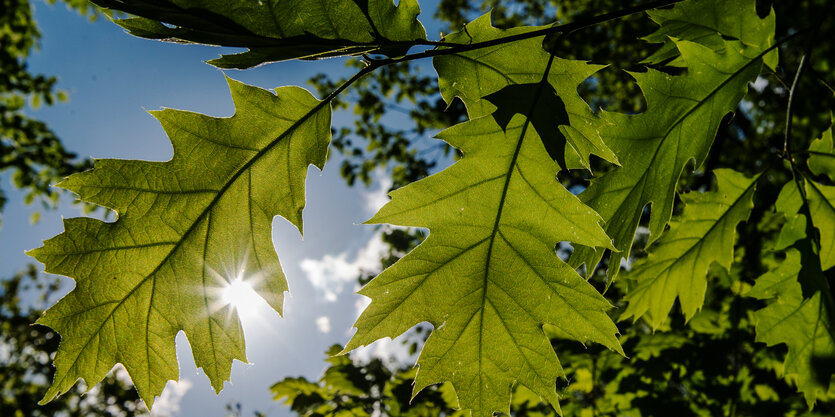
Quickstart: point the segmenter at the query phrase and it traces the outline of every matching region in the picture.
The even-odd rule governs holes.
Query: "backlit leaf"
[[[745,45],[758,53],[763,51],[774,45],[774,33],[776,25],[775,15],[772,10],[766,17],[761,19],[756,12],[756,0],[692,0],[678,3],[670,9],[654,9],[647,12],[651,19],[661,26],[658,30],[642,39],[650,42],[663,44],[658,50],[644,61],[649,64],[657,64],[679,57],[679,52],[672,38],[695,42],[709,47],[720,53],[724,48],[721,35],[739,40]],[[778,52],[774,49],[763,58],[766,65],[775,69],[778,62]],[[669,63],[680,67],[685,63],[679,59]]]
[[[81,377],[90,388],[118,363],[122,363],[149,409],[168,381],[179,379],[174,337],[182,330],[188,337],[197,366],[202,367],[217,392],[228,378],[233,358],[246,362],[242,330],[234,308],[223,302],[222,291],[231,280],[242,277],[277,311],[281,311],[287,285],[271,240],[271,219],[279,214],[301,229],[305,177],[309,165],[324,166],[330,135],[330,108],[299,87],[279,87],[275,93],[228,80],[237,112],[230,118],[215,118],[195,113],[167,109],[153,113],[168,134],[174,147],[174,158],[167,162],[123,160],[98,160],[94,169],[70,177],[60,185],[78,194],[82,200],[111,208],[119,215],[112,224],[89,218],[65,219],[65,232],[45,242],[44,247],[28,252],[44,264],[47,271],[76,279],[75,289],[46,312],[39,322],[57,331],[62,339],[55,361],[56,375],[43,403],[68,390]]]
[[[820,235],[820,256],[821,266],[824,271],[835,266],[835,186],[827,186],[811,181],[806,181],[806,192],[813,225],[818,231]]]
[[[643,113],[632,115],[604,112],[601,136],[618,157],[623,166],[592,180],[588,189],[581,194],[581,199],[600,214],[606,222],[606,231],[614,240],[618,253],[613,253],[609,262],[610,282],[617,274],[621,260],[628,258],[637,226],[645,207],[651,204],[651,216],[649,220],[650,244],[660,236],[671,216],[677,182],[686,165],[694,160],[699,166],[705,158],[714,140],[719,124],[726,114],[733,111],[746,92],[748,83],[755,80],[763,63],[758,55],[748,56],[746,48],[739,41],[727,41],[725,50],[718,53],[707,47],[687,41],[677,41],[676,45],[688,66],[686,75],[674,76],[651,69],[644,73],[631,73],[643,91],[647,101],[647,110]],[[579,247],[572,257],[572,265],[585,264],[590,269],[596,266],[602,256],[602,250]]]
[[[263,63],[297,58],[310,59],[375,52],[394,56],[404,54],[412,40],[426,40],[425,30],[415,17],[421,12],[416,0],[400,0],[398,7],[390,0],[301,0],[295,1],[273,0],[247,0],[230,2],[225,0],[95,0],[98,5],[127,12],[139,16],[116,21],[133,35],[146,38],[225,46],[248,47],[248,52],[223,56],[209,63],[222,68],[249,68]]]
[[[835,392],[832,372],[835,367],[835,339],[833,335],[833,327],[832,300],[827,291],[815,291],[809,297],[805,297],[801,282],[814,280],[820,283],[826,281],[819,268],[812,265],[802,265],[802,254],[796,249],[790,249],[786,255],[786,259],[775,269],[758,278],[755,285],[747,295],[759,299],[774,299],[767,307],[754,313],[756,322],[757,340],[770,345],[785,344],[789,347],[784,363],[783,374],[796,385],[799,391],[803,392],[810,407],[814,404],[818,397],[831,397]]]
[[[612,247],[599,224],[599,217],[556,181],[557,165],[551,160],[534,126],[522,115],[515,115],[503,129],[492,116],[485,116],[450,128],[438,136],[463,152],[465,157],[446,170],[390,193],[393,199],[368,222],[427,227],[431,232],[427,240],[359,291],[373,300],[356,322],[357,332],[345,349],[350,350],[385,337],[394,338],[419,323],[429,321],[435,328],[419,356],[415,392],[437,382],[452,381],[462,407],[476,416],[489,416],[496,412],[509,413],[510,395],[514,384],[524,385],[559,410],[554,380],[565,374],[543,329],[545,323],[562,329],[567,337],[581,342],[592,341],[622,353],[615,335],[618,330],[605,312],[612,306],[576,272],[556,256],[554,246],[563,240],[593,246]]]
[[[658,328],[665,320],[676,298],[679,299],[685,318],[689,320],[703,305],[707,284],[706,277],[711,263],[715,262],[729,271],[733,260],[733,249],[735,241],[735,231],[737,224],[747,219],[753,207],[752,201],[755,190],[756,178],[750,179],[730,169],[714,170],[717,180],[717,190],[705,193],[691,192],[681,196],[686,205],[681,217],[671,223],[669,231],[649,250],[650,254],[646,261],[637,266],[635,273],[629,276],[637,282],[637,286],[629,291],[626,298],[629,304],[622,317],[636,319],[646,315],[653,328]]]
[[[439,75],[439,84],[443,98],[449,103],[457,96],[465,103],[470,119],[493,114],[505,124],[516,113],[529,116],[553,159],[566,167],[566,159],[577,162],[569,165],[576,167],[588,167],[589,154],[593,154],[617,164],[617,158],[601,139],[597,129],[600,122],[594,115],[588,105],[577,93],[577,86],[603,67],[580,61],[555,58],[548,76],[548,84],[543,91],[539,84],[550,55],[543,50],[542,37],[538,37],[476,50],[435,57],[433,63]],[[521,27],[505,30],[492,27],[488,13],[466,25],[465,30],[448,35],[445,40],[451,43],[467,44],[486,41],[536,30],[541,27]],[[537,107],[531,104],[536,94],[540,95]],[[539,124],[554,124],[547,129],[540,129]],[[571,154],[565,155],[566,144]]]
[[[835,144],[833,144],[833,133],[835,130],[835,123],[830,128],[824,131],[821,137],[817,139],[810,144],[809,151],[808,165],[811,171],[817,175],[827,175],[831,180],[835,181]]]

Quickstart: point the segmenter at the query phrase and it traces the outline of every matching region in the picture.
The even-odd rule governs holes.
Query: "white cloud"
[[[329,317],[325,316],[321,316],[316,319],[316,324],[319,331],[326,334],[330,332],[331,328]]]
[[[300,266],[313,286],[320,291],[326,300],[335,301],[347,283],[355,282],[360,274],[379,270],[381,257],[388,253],[389,247],[382,239],[382,232],[377,232],[356,254],[353,261],[348,261],[348,250],[335,255],[328,254],[318,259],[307,258],[301,261]],[[405,363],[415,359],[408,351],[408,346],[402,343],[402,337],[394,340],[386,338],[354,351],[351,356],[363,360],[368,360],[373,357]],[[384,205],[389,202],[388,192],[392,185],[391,177],[382,169],[378,169],[372,174],[378,186],[374,190],[363,192],[363,199],[369,216],[374,214]],[[329,318],[322,316],[315,321],[320,332],[327,333],[331,328]],[[357,317],[372,301],[366,297],[359,297],[355,304]],[[400,228],[389,224],[388,228]],[[348,335],[354,330],[347,330]]]
[[[408,344],[403,344],[406,334],[394,339],[386,338],[378,340],[367,346],[360,347],[353,351],[351,355],[353,359],[359,360],[365,362],[369,361],[372,358],[378,358],[387,361],[392,361],[398,364],[414,363],[416,357],[409,354]]]
[[[413,363],[417,358],[413,355],[409,355],[408,346],[401,341],[405,340],[405,334],[393,340],[389,338],[380,339],[369,345],[358,348],[351,353],[352,358],[362,361],[368,361],[372,358],[379,358],[387,361],[392,360],[396,363],[400,364]],[[371,301],[368,297],[362,296],[355,303],[355,309],[357,317],[370,305]],[[350,328],[346,333],[350,336],[354,330]]]
[[[193,383],[187,379],[181,379],[179,382],[169,381],[160,397],[155,402],[151,415],[157,417],[167,416],[172,416],[180,411],[180,403],[182,399],[193,386]]]
[[[378,188],[376,190],[363,192],[363,197],[365,204],[365,206],[371,216],[375,213],[384,205],[389,201],[388,193],[393,184],[391,177],[382,169],[378,169],[373,172],[373,176],[378,184]]]
[[[355,305],[355,310],[356,314],[355,319],[359,317],[362,312],[370,305],[372,299],[362,296],[356,300]],[[351,331],[350,329],[347,334],[350,335]]]
[[[379,266],[381,257],[387,252],[387,246],[383,241],[380,233],[376,233],[357,253],[353,261],[348,261],[348,255],[347,251],[334,255],[328,254],[319,259],[306,258],[301,261],[300,267],[306,274],[311,283],[323,296],[327,301],[335,301],[347,283],[356,282],[357,277],[364,272],[375,271]]]

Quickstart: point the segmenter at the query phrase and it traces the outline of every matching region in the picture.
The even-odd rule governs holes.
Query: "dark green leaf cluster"
[[[223,1],[158,1],[136,0],[96,0],[97,5],[126,12],[137,16],[116,21],[133,35],[153,39],[247,48],[248,52],[223,56],[210,62],[220,68],[248,68],[265,63],[293,59],[318,59],[327,57],[376,53],[394,56],[403,54],[414,44],[426,39],[425,31],[416,18],[420,11],[416,0],[406,0],[396,6],[389,0],[334,0],[326,2],[315,0],[304,0],[296,2],[252,1],[238,3]]]
[[[217,294],[233,275],[254,275],[259,291],[279,312],[287,286],[268,234],[271,217],[281,215],[301,229],[306,168],[324,165],[330,138],[330,108],[353,108],[358,122],[335,132],[334,148],[346,155],[341,171],[349,183],[370,181],[373,170],[389,166],[393,179],[392,200],[369,221],[422,229],[390,230],[384,235],[393,248],[381,272],[359,291],[372,301],[356,322],[357,332],[340,353],[418,328],[409,342],[420,351],[417,370],[390,372],[379,361],[357,365],[345,356],[333,357],[323,380],[287,379],[273,386],[275,395],[303,415],[451,414],[581,415],[796,415],[810,409],[826,414],[833,412],[835,357],[831,280],[835,267],[835,186],[833,180],[831,44],[816,41],[834,37],[831,2],[809,1],[790,6],[752,0],[673,0],[624,5],[598,0],[553,3],[442,1],[438,11],[456,31],[427,42],[413,1],[365,0],[304,1],[295,9],[282,2],[105,1],[101,3],[139,16],[120,21],[134,36],[247,48],[246,52],[212,61],[215,66],[244,68],[272,61],[355,55],[356,75],[336,83],[321,75],[312,80],[323,100],[290,86],[271,92],[229,81],[237,114],[226,119],[166,110],[157,114],[176,149],[173,160],[163,163],[106,160],[61,184],[87,201],[116,209],[118,221],[67,220],[64,233],[32,252],[49,270],[75,278],[78,287],[40,319],[66,337],[56,357],[57,377],[45,401],[69,389],[78,377],[92,384],[116,363],[124,363],[148,405],[177,372],[172,338],[181,329],[194,341],[196,359],[218,389],[228,376],[231,359],[245,357],[235,309],[221,303]],[[388,111],[406,112],[414,126],[386,126]],[[438,79],[421,74],[411,62],[431,57]],[[441,128],[436,154],[418,138]],[[453,148],[457,162],[428,176]]]
[[[3,0],[0,4],[0,173],[11,170],[14,187],[25,190],[27,204],[38,199],[47,207],[52,207],[60,194],[49,186],[69,174],[91,168],[89,161],[79,161],[75,154],[65,149],[57,136],[45,123],[27,114],[27,109],[36,108],[43,104],[50,105],[67,99],[66,93],[55,89],[57,79],[52,76],[31,73],[26,60],[37,45],[41,35],[32,16],[32,6],[28,0]],[[94,8],[85,1],[65,1],[68,5],[82,14],[96,16]],[[0,188],[0,211],[7,200]]]
[[[308,381],[305,377],[286,378],[270,387],[276,401],[281,401],[290,406],[291,410],[302,416],[325,416],[336,415],[369,416],[376,412],[386,415],[411,416],[433,416],[454,414],[457,407],[456,397],[449,383],[423,391],[412,399],[412,387],[415,370],[393,370],[378,358],[362,363],[354,363],[349,357],[336,355],[344,348],[335,344],[326,353],[329,366],[318,381]]]

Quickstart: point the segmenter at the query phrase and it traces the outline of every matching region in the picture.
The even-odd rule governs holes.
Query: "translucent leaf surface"
[[[649,42],[663,44],[658,50],[644,61],[650,64],[657,64],[679,57],[679,52],[671,38],[686,40],[702,44],[720,52],[724,47],[721,35],[739,40],[745,45],[760,53],[775,44],[774,35],[776,24],[775,14],[771,11],[766,17],[761,19],[756,12],[756,0],[691,0],[678,3],[670,9],[653,9],[646,13],[661,26],[657,31],[643,38]],[[776,68],[779,53],[775,50],[768,53],[764,58],[765,64],[772,68]],[[672,65],[683,64],[682,60],[673,60]]]
[[[602,115],[606,123],[602,127],[601,135],[618,157],[623,166],[592,181],[588,189],[581,194],[581,199],[600,214],[606,222],[606,231],[613,239],[620,252],[611,254],[609,274],[612,279],[617,274],[621,260],[628,258],[634,235],[644,208],[651,204],[651,216],[649,220],[650,244],[660,236],[671,216],[677,182],[686,165],[694,160],[698,166],[705,158],[714,140],[719,124],[726,114],[733,111],[746,92],[748,82],[753,81],[759,74],[762,62],[757,55],[748,56],[744,45],[737,41],[726,42],[726,49],[721,54],[699,44],[678,40],[677,45],[687,65],[687,74],[674,76],[650,69],[643,73],[631,73],[645,94],[648,108],[644,113],[633,115],[606,112]],[[588,268],[596,266],[602,255],[602,251],[578,247],[572,258],[572,265],[586,264]]]
[[[669,231],[649,250],[650,254],[646,261],[636,266],[635,272],[629,277],[637,281],[637,286],[627,293],[628,306],[622,317],[632,317],[636,319],[646,315],[653,328],[658,328],[665,320],[677,296],[686,319],[690,319],[703,305],[707,283],[706,276],[711,263],[715,262],[729,271],[733,260],[733,249],[735,241],[735,231],[737,224],[747,219],[753,207],[752,201],[755,190],[756,178],[750,179],[741,174],[729,169],[714,170],[717,180],[717,190],[705,193],[691,192],[681,196],[686,205],[681,217],[671,223]]]
[[[564,372],[542,327],[545,323],[560,328],[571,340],[597,342],[621,353],[616,336],[617,329],[606,313],[611,306],[598,292],[555,254],[556,242],[569,241],[591,246],[612,247],[599,224],[600,218],[555,180],[558,166],[548,155],[536,130],[525,116],[515,115],[504,130],[491,115],[455,126],[438,135],[466,156],[447,170],[392,192],[392,200],[368,222],[427,227],[432,231],[426,241],[369,283],[360,293],[373,299],[356,323],[357,332],[346,348],[350,350],[382,338],[398,336],[416,324],[427,321],[435,327],[419,357],[415,392],[435,382],[451,381],[459,397],[460,406],[478,416],[489,416],[496,412],[509,413],[511,389],[516,384],[522,384],[558,409],[555,381]]]
[[[820,256],[821,266],[824,271],[835,266],[835,186],[827,186],[811,181],[807,181],[805,185],[808,202],[813,225],[818,231],[820,235]]]
[[[835,181],[835,145],[833,142],[833,133],[835,130],[835,123],[829,129],[825,130],[821,136],[810,144],[809,151],[808,166],[813,173],[817,175],[827,175],[831,180]]]
[[[435,57],[433,63],[439,75],[439,84],[442,95],[448,104],[457,96],[464,102],[471,120],[495,112],[507,119],[515,113],[523,113],[530,108],[550,55],[542,49],[542,36],[461,53]],[[576,93],[578,85],[604,66],[591,65],[583,61],[555,58],[548,75],[549,88],[542,93],[536,110],[542,114],[531,114],[532,121],[536,126],[541,119],[550,120],[556,125],[552,128],[538,130],[550,155],[564,167],[567,161],[577,161],[572,165],[587,167],[589,155],[594,154],[613,163],[618,163],[615,154],[603,143],[597,130],[599,121],[591,111],[587,103]],[[492,27],[488,13],[468,24],[463,31],[448,35],[445,40],[451,43],[467,44],[486,41],[536,30],[542,27],[521,27],[505,30]],[[566,144],[573,154],[565,155]]]
[[[803,265],[801,252],[796,249],[792,249],[787,252],[786,259],[775,269],[758,278],[755,285],[747,295],[764,300],[774,299],[767,307],[754,313],[756,322],[757,340],[770,345],[785,344],[789,347],[784,363],[783,374],[803,392],[810,407],[818,397],[827,397],[835,393],[835,386],[832,382],[832,373],[835,363],[835,338],[833,338],[832,299],[828,292],[820,291],[813,292],[810,297],[805,297],[801,282],[818,281],[826,281],[819,269],[812,265]]]
[[[593,181],[580,198],[605,218],[607,231],[620,252],[612,255],[609,264],[609,283],[617,276],[621,260],[628,258],[639,219],[648,204],[651,208],[649,244],[659,238],[671,216],[676,185],[685,165],[693,160],[697,166],[703,162],[712,144],[721,119],[734,110],[745,94],[747,83],[755,80],[760,71],[764,57],[771,57],[766,49],[774,44],[774,13],[760,21],[752,1],[735,2],[705,0],[680,2],[671,9],[649,11],[651,15],[661,26],[649,41],[664,41],[666,46],[676,49],[682,66],[686,67],[685,75],[675,76],[649,69],[644,73],[631,73],[646,97],[647,111],[636,115],[604,113],[601,136],[618,157],[623,167]],[[595,267],[603,256],[602,251],[578,247],[570,262],[576,266],[586,264],[587,270]],[[691,41],[703,39],[687,33],[691,27],[701,27],[733,37],[738,32],[740,40],[729,41],[715,35],[709,46]]]
[[[179,379],[174,337],[181,329],[188,337],[197,366],[202,367],[217,392],[229,377],[232,359],[246,361],[242,331],[235,310],[223,302],[222,291],[235,278],[243,278],[275,309],[280,312],[287,285],[271,240],[272,217],[282,215],[301,230],[305,175],[310,164],[323,167],[330,137],[330,108],[299,87],[281,87],[274,93],[228,80],[237,112],[230,118],[215,118],[195,113],[168,109],[154,112],[174,146],[174,158],[167,162],[123,160],[98,160],[93,170],[69,177],[61,186],[78,194],[82,200],[108,207],[119,213],[116,222],[108,223],[90,218],[65,219],[65,231],[29,253],[44,264],[47,271],[76,279],[76,288],[45,313],[38,323],[51,327],[61,335],[61,343],[54,361],[57,368],[52,387],[43,398],[45,402],[68,390],[81,377],[91,388],[118,362],[125,366],[139,393],[149,408],[168,380]]]

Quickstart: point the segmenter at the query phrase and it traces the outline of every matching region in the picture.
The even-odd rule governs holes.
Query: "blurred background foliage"
[[[835,107],[835,53],[831,39],[835,39],[833,19],[817,19],[831,7],[831,0],[775,1],[761,0],[756,3],[763,16],[773,7],[777,16],[777,40],[819,22],[808,35],[782,48],[778,68],[765,71],[733,116],[729,115],[721,126],[707,162],[681,178],[680,191],[712,189],[712,170],[727,166],[750,176],[771,166],[760,185],[751,219],[739,227],[735,266],[730,273],[716,268],[711,274],[704,310],[686,324],[675,307],[663,329],[653,332],[643,321],[618,323],[628,359],[598,347],[564,341],[547,327],[569,378],[556,384],[566,416],[824,416],[835,415],[834,398],[820,398],[813,412],[782,374],[785,347],[768,348],[755,341],[752,313],[764,303],[744,296],[756,278],[780,261],[770,249],[784,219],[770,209],[782,184],[792,177],[781,159],[789,87],[802,55],[806,54],[809,65],[797,88],[793,114],[795,149],[804,149],[830,122],[830,113]],[[443,102],[434,72],[424,63],[408,62],[379,69],[354,85],[349,94],[334,100],[334,108],[355,113],[354,123],[334,130],[333,149],[344,157],[340,170],[348,186],[369,186],[381,168],[391,179],[393,189],[428,176],[461,155],[430,135],[467,118],[461,101]],[[27,0],[0,0],[0,172],[11,171],[14,186],[27,192],[27,200],[53,207],[59,194],[48,186],[67,174],[88,168],[89,161],[77,159],[45,124],[25,114],[27,106],[50,105],[66,98],[55,86],[55,77],[29,73],[26,60],[40,38]],[[48,299],[57,285],[30,269],[4,281],[0,296],[3,330],[0,342],[0,373],[3,377],[0,416],[93,415],[131,416],[141,412],[135,392],[113,374],[93,394],[82,398],[82,387],[43,407],[35,405],[51,377],[50,357],[57,345],[58,336],[41,326],[31,326],[41,311],[35,306],[25,307],[20,295],[29,292]],[[347,356],[329,356],[342,348],[335,346],[326,352],[325,372],[319,381],[287,377],[271,387],[274,397],[303,416],[412,416],[457,415],[454,392],[448,384],[430,387],[411,399],[413,364],[380,359],[354,360]],[[598,25],[563,38],[558,50],[561,57],[609,65],[582,85],[579,92],[595,108],[636,114],[647,107],[641,93],[626,71],[643,71],[642,61],[656,49],[640,39],[656,29],[650,19],[640,14]],[[441,0],[433,15],[447,26],[443,33],[452,33],[479,15],[490,12],[497,28],[569,22],[642,2],[638,1],[588,0]],[[385,229],[382,234],[390,252],[381,260],[380,271],[420,243],[426,234],[423,230]],[[553,410],[523,388],[516,389],[511,413],[518,416],[554,416]],[[587,184],[588,172],[579,170],[559,175],[568,189],[581,191]],[[321,97],[344,81],[320,73],[309,80]],[[418,352],[430,329],[419,325],[405,337],[410,352]],[[610,300],[620,300],[631,284],[628,273],[605,293]],[[84,0],[65,0],[66,5],[93,19],[101,13]],[[603,291],[606,262],[589,278]],[[644,236],[639,231],[633,262],[641,263]],[[611,167],[596,159],[593,166],[599,173]],[[357,277],[358,284],[369,282],[373,273]],[[673,73],[680,70],[660,65],[654,68]],[[361,67],[360,60],[349,60],[347,66]],[[240,408],[230,404],[229,413],[240,414]],[[5,201],[0,188],[0,209]],[[567,257],[571,248],[560,248]]]
[[[128,417],[148,414],[147,410],[139,399],[128,377],[114,372],[87,394],[83,383],[60,398],[41,407],[38,403],[51,382],[54,371],[52,358],[58,346],[59,336],[49,328],[33,324],[49,303],[53,302],[59,287],[59,278],[40,275],[34,265],[12,276],[0,278],[0,409],[0,416],[18,417],[87,416]],[[80,159],[62,145],[59,137],[43,122],[28,115],[26,110],[67,100],[67,94],[55,88],[57,80],[55,76],[31,73],[26,60],[38,46],[40,35],[29,0],[0,0],[0,173],[11,172],[12,186],[25,192],[25,203],[39,202],[45,208],[54,208],[60,193],[50,186],[65,176],[92,167],[90,161]],[[63,0],[64,5],[93,20],[105,13],[85,0]],[[0,187],[0,213],[6,201],[5,195]]]
[[[57,78],[51,75],[35,74],[28,69],[27,59],[37,47],[41,36],[33,16],[32,5],[29,0],[0,0],[0,173],[11,171],[13,186],[26,192],[25,200],[27,204],[38,200],[46,208],[54,207],[60,193],[49,186],[71,173],[90,168],[90,161],[78,159],[76,155],[66,149],[53,131],[43,122],[27,114],[26,109],[52,105],[67,100],[66,92],[56,89]],[[95,19],[104,11],[84,0],[63,0],[66,6],[91,19]],[[2,188],[0,188],[0,212],[7,200]],[[57,0],[49,0],[50,5]]]
[[[47,327],[33,324],[40,316],[48,303],[55,302],[54,297],[60,286],[60,278],[41,275],[34,266],[30,265],[27,269],[13,276],[0,280],[0,391],[0,415],[11,417],[51,417],[55,416],[78,417],[91,416],[124,417],[147,415],[147,410],[139,398],[125,372],[111,373],[99,384],[86,393],[86,386],[82,383],[75,386],[70,392],[43,406],[37,404],[51,383],[54,370],[51,360],[58,347],[60,336]]]

